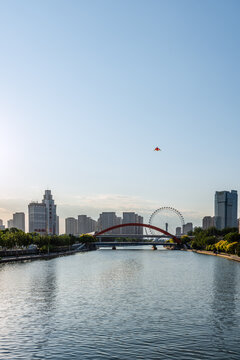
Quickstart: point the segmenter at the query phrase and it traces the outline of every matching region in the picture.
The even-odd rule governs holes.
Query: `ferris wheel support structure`
[[[159,208],[152,213],[149,220],[149,225],[153,225],[153,221],[156,216],[157,215],[164,211],[168,211],[172,212],[176,214],[180,220],[182,229],[185,224],[185,221],[183,216],[180,211],[172,207],[163,207]],[[154,233],[152,229],[149,229],[152,235],[154,235]],[[166,223],[165,226],[168,227],[168,223]]]

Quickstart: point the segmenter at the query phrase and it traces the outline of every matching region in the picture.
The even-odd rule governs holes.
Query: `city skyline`
[[[89,218],[89,213],[82,215],[76,214],[72,214],[69,216],[61,217],[59,221],[59,215],[56,214],[56,207],[58,204],[54,205],[54,201],[52,197],[51,190],[48,189],[44,191],[44,196],[42,202],[38,201],[31,201],[28,205],[28,215],[30,207],[43,206],[46,199],[50,200],[54,212],[56,227],[54,233],[60,233],[64,234],[66,231],[66,220],[69,219],[76,220],[74,221],[78,222],[80,217],[86,217],[92,221],[97,223],[101,214],[99,213],[108,213],[115,214],[115,216],[119,216],[118,219],[121,219],[122,214],[124,220],[124,213],[129,214],[135,214],[139,217],[136,211],[130,210],[125,208],[125,209],[118,211],[112,208],[105,211],[102,209],[99,210],[95,209],[95,215],[93,219]],[[214,219],[216,219],[216,198],[219,194],[225,193],[236,194],[235,213],[235,218],[238,210],[237,194],[236,190],[231,190],[231,193],[225,190],[220,192],[219,191],[215,191],[213,204],[214,208],[213,214],[208,215],[204,214],[200,220],[196,223],[196,218],[192,217],[186,216],[186,213],[183,213],[185,224],[183,227],[183,234],[193,229],[193,227],[200,227],[207,228],[211,226],[214,226]],[[20,226],[14,226],[21,229],[25,227],[25,212],[16,212],[9,217],[24,216],[24,221],[20,220],[21,224],[24,224]],[[146,217],[142,216],[144,220],[143,222],[148,223],[153,211],[151,212],[146,209],[144,212],[143,208],[140,214],[145,214]],[[13,219],[9,218],[7,219],[1,219],[5,227],[10,227],[9,224],[14,224]],[[26,216],[27,229],[31,232],[28,220],[29,216]],[[129,220],[128,222],[134,222],[132,217],[131,221]],[[188,220],[190,219],[195,219],[192,221]],[[149,215],[147,218],[146,215],[149,213]],[[229,219],[233,216],[229,214],[230,218]],[[237,218],[233,221],[237,221],[238,217]],[[46,223],[44,227],[48,226]],[[209,225],[211,222],[213,225]],[[238,222],[237,225],[235,224],[238,228]],[[71,227],[74,225],[70,225]]]
[[[239,2],[233,0],[204,2],[176,1],[137,1],[112,3],[107,0],[99,2],[65,1],[33,3],[24,0],[21,7],[15,0],[1,2],[0,29],[4,35],[1,41],[2,56],[0,62],[2,70],[0,88],[0,119],[1,131],[0,154],[1,173],[0,182],[0,216],[5,222],[10,219],[13,212],[26,211],[28,203],[40,197],[43,189],[50,187],[55,195],[63,229],[65,218],[81,212],[95,218],[100,211],[134,211],[147,218],[156,209],[162,206],[173,206],[183,213],[186,221],[201,225],[202,217],[214,215],[213,194],[217,190],[239,189],[240,170],[238,166],[239,101],[240,84],[238,71],[240,52],[238,33],[240,29],[238,15],[240,8]],[[153,152],[158,145],[162,152]]]
[[[147,223],[151,215],[157,208],[153,208],[149,202],[146,202],[146,210],[140,207],[141,202],[137,203],[134,207],[131,202],[128,198],[127,200],[121,208],[117,210],[115,209],[109,204],[105,207],[100,208],[96,207],[97,208],[85,207],[76,206],[65,204],[67,205],[60,205],[57,202],[58,208],[58,214],[60,214],[60,233],[64,233],[65,225],[65,219],[69,217],[77,217],[79,213],[84,213],[88,216],[92,216],[94,220],[97,220],[101,212],[108,212],[114,211],[117,215],[121,215],[124,212],[138,212],[143,216]],[[188,214],[185,210],[183,213],[186,222],[193,222],[195,226],[201,226],[202,219],[199,213],[197,219],[189,210]],[[5,226],[12,216],[12,210],[6,211],[5,216],[1,216]],[[26,203],[23,213],[28,214],[28,201],[22,201]],[[30,203],[37,203],[42,204],[41,201],[30,201]],[[26,216],[26,228],[28,228],[28,216]],[[10,207],[11,201],[9,203],[9,209],[11,209]],[[130,206],[128,208],[128,201]],[[21,208],[18,205],[17,208]],[[74,207],[74,213],[72,210]]]

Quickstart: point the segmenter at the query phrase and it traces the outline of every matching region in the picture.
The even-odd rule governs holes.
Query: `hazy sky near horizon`
[[[199,225],[203,215],[213,215],[213,200],[215,190],[239,190],[240,168],[239,163],[240,101],[240,2],[236,0],[143,0],[84,0],[68,0],[34,1],[0,0],[0,132],[0,162],[1,166],[0,187],[0,217],[6,221],[14,211],[27,211],[27,205],[32,200],[41,200],[45,189],[51,189],[58,206],[58,212],[61,218],[85,213],[96,218],[100,211],[136,211],[144,215],[147,222],[151,212],[162,206],[172,206],[180,210],[187,220]],[[153,152],[154,146],[159,146],[163,152]]]

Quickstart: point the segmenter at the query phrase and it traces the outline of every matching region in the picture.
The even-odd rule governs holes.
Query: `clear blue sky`
[[[144,0],[119,1],[105,0],[66,0],[36,1],[0,0],[0,7],[0,162],[1,166],[0,187],[0,218],[8,220],[15,211],[27,211],[27,203],[32,200],[41,200],[45,188],[52,189],[61,218],[85,213],[96,218],[101,210],[134,210],[144,215],[147,222],[150,213],[160,206],[174,206],[182,212],[187,220],[200,225],[202,216],[213,215],[213,200],[215,190],[239,190],[240,168],[239,164],[240,104],[240,22],[240,2],[232,0]],[[154,146],[159,146],[163,152],[153,152]]]

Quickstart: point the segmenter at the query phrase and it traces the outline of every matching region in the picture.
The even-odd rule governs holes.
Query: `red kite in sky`
[[[157,147],[153,150],[156,151],[160,151],[162,150],[158,147]]]

